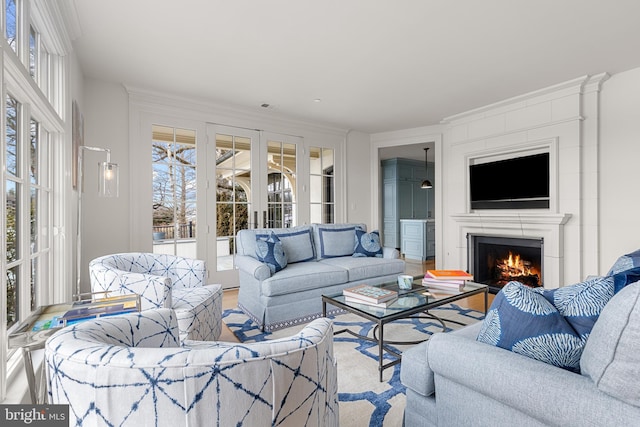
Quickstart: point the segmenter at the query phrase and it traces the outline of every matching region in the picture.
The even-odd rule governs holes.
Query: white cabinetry
[[[430,257],[435,256],[435,221],[431,219],[416,220],[408,219],[400,219],[401,229],[401,251],[407,259],[419,260],[423,261]]]

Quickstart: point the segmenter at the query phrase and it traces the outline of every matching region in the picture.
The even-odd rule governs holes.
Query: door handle
[[[257,229],[259,225],[258,222],[258,212],[256,211],[254,211],[254,216],[253,220],[254,228]]]
[[[267,228],[267,211],[265,211],[267,210],[263,211],[263,228]]]

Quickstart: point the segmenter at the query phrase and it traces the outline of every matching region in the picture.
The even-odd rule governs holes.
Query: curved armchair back
[[[194,426],[209,425],[262,426],[272,425],[295,426],[338,426],[338,412],[336,366],[333,354],[332,322],[327,319],[318,319],[310,323],[299,333],[291,337],[249,344],[187,341],[180,346],[175,313],[167,308],[88,321],[57,331],[46,343],[45,354],[49,391],[49,403],[70,405],[71,425],[119,425]]]

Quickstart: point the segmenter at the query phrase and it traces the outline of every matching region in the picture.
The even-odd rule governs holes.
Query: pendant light
[[[433,186],[431,182],[425,176],[425,180],[422,182],[421,187],[423,189],[429,189],[433,188]],[[425,170],[427,177],[428,175],[428,169],[427,156],[427,152],[429,148],[424,148],[425,152]]]

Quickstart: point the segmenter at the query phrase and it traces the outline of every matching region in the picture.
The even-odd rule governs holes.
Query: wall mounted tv
[[[471,209],[548,209],[550,196],[549,183],[549,153],[542,153],[486,163],[474,164],[469,166]]]

